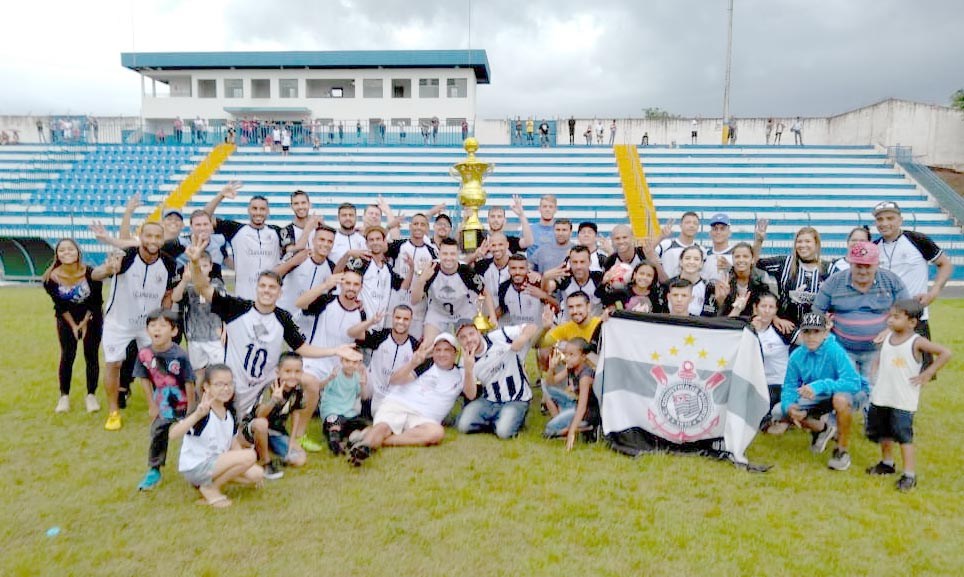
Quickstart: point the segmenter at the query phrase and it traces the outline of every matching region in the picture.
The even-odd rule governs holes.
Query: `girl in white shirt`
[[[195,411],[170,428],[170,439],[184,437],[179,458],[179,470],[186,479],[198,488],[206,504],[218,508],[229,507],[232,503],[221,491],[222,486],[231,481],[241,484],[258,484],[264,479],[264,469],[258,465],[254,448],[242,449],[235,436],[235,423],[232,411],[228,405],[235,394],[231,369],[222,363],[208,366],[202,398]]]

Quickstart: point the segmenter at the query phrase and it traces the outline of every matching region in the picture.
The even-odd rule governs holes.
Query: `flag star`
[[[702,359],[706,359],[708,355],[708,353],[705,349],[701,349],[698,353],[699,358]]]
[[[688,346],[693,346],[695,343],[695,337],[691,334],[687,335],[684,339],[684,344]]]
[[[671,356],[675,356],[678,355],[679,351],[675,346],[674,346],[669,349],[669,353]]]
[[[654,361],[658,362],[660,360],[660,356],[659,353],[654,351],[651,355],[651,359]]]
[[[722,368],[726,368],[727,363],[726,359],[721,357],[717,362],[718,367]]]

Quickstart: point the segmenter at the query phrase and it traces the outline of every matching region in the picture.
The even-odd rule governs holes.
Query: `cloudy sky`
[[[0,114],[58,113],[137,114],[139,105],[138,75],[119,66],[121,51],[420,49],[484,48],[488,52],[493,84],[478,88],[480,118],[514,115],[641,116],[643,108],[656,107],[682,115],[720,116],[726,40],[726,0],[104,0],[94,2],[36,1],[5,3],[3,39],[0,48]],[[735,116],[831,115],[891,97],[947,104],[953,91],[964,87],[964,0],[735,0],[731,109]]]

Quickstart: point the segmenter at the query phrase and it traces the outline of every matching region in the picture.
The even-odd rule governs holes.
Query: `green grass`
[[[57,348],[50,302],[38,287],[0,289],[3,381],[0,409],[5,442],[1,452],[0,575],[381,575],[400,576],[603,575],[959,575],[964,564],[964,461],[958,443],[964,436],[963,364],[957,358],[925,392],[917,422],[920,486],[910,495],[895,492],[892,479],[869,478],[862,469],[877,460],[877,448],[857,434],[852,448],[854,467],[843,474],[826,469],[827,454],[813,457],[807,449],[809,436],[795,431],[781,437],[758,437],[748,452],[752,461],[774,465],[768,474],[754,474],[701,458],[654,455],[631,461],[599,445],[581,445],[568,455],[561,444],[538,437],[545,417],[530,413],[525,434],[505,443],[492,436],[463,436],[450,431],[442,447],[382,450],[359,470],[324,454],[312,456],[307,467],[259,490],[228,488],[236,506],[221,511],[194,505],[195,493],[176,473],[176,443],[161,486],[150,494],[138,494],[135,488],[145,470],[148,422],[146,404],[138,390],[120,433],[103,432],[104,412],[89,417],[83,410],[82,364],[76,364],[72,413],[55,416]],[[959,323],[964,324],[964,301],[940,301],[933,309],[935,339],[964,355]],[[45,536],[53,525],[62,528],[58,537]]]

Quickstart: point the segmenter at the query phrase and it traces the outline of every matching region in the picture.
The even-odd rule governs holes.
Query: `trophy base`
[[[482,241],[482,231],[474,229],[467,229],[462,231],[461,243],[463,252],[469,252],[477,250]]]

